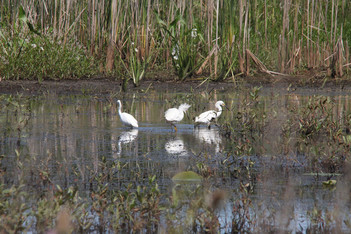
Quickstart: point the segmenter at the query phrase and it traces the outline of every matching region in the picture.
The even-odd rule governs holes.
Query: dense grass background
[[[344,76],[350,67],[351,13],[351,2],[344,0],[279,0],[268,1],[264,0],[180,0],[175,1],[163,0],[108,0],[104,1],[88,0],[77,1],[69,0],[58,1],[54,0],[37,1],[33,0],[1,0],[0,11],[1,16],[0,27],[0,71],[2,79],[43,79],[80,78],[103,73],[117,75],[138,84],[148,71],[173,68],[176,75],[182,80],[195,74],[202,75],[217,80],[238,74],[249,75],[259,70],[268,73],[276,72],[293,74],[301,70],[317,68],[330,76]]]

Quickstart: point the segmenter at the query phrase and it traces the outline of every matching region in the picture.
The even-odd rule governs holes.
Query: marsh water
[[[258,90],[239,90],[223,93],[214,91],[198,93],[178,93],[155,91],[136,94],[113,94],[104,96],[84,95],[57,95],[50,93],[38,96],[1,95],[0,126],[0,148],[2,176],[1,181],[8,186],[18,183],[24,183],[28,191],[35,193],[48,186],[42,178],[44,173],[51,183],[64,188],[76,186],[82,195],[93,189],[98,183],[91,180],[93,176],[103,172],[102,161],[108,165],[118,165],[108,183],[110,190],[122,190],[126,184],[147,185],[148,178],[155,175],[159,189],[166,197],[171,196],[175,185],[172,176],[183,171],[195,171],[205,179],[201,183],[210,191],[221,191],[226,194],[224,201],[218,212],[221,233],[230,231],[229,223],[240,216],[240,212],[233,212],[233,204],[239,204],[244,213],[245,199],[250,199],[250,204],[245,215],[253,216],[265,225],[293,232],[305,232],[314,225],[333,225],[346,232],[349,230],[350,196],[350,183],[342,167],[331,167],[321,163],[320,155],[325,156],[329,148],[324,147],[328,141],[314,140],[304,144],[297,144],[297,133],[292,130],[286,138],[287,125],[295,125],[292,121],[303,107],[312,100],[327,98],[332,101],[330,105],[332,117],[337,123],[346,123],[351,112],[351,96],[347,93],[324,90],[323,92],[305,89],[298,92],[277,91],[269,88]],[[193,128],[193,117],[206,110],[214,108],[214,103],[222,99],[227,105],[218,121],[218,126]],[[178,106],[186,101],[191,106],[182,122],[177,125],[178,131],[174,132],[170,125],[164,120],[164,112],[169,108]],[[122,102],[124,111],[132,114],[139,122],[139,129],[130,129],[123,126],[119,120],[116,102],[119,98]],[[336,180],[336,185],[326,186],[328,180]],[[339,218],[330,218],[336,211]],[[168,199],[164,199],[161,203],[166,204]],[[245,221],[243,225],[249,225],[249,221]],[[252,116],[259,116],[254,121]]]

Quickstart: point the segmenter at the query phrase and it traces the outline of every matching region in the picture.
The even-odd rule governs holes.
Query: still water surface
[[[26,175],[28,184],[36,184],[37,179],[33,168],[48,168],[53,183],[66,187],[77,184],[82,192],[93,186],[89,181],[92,172],[99,173],[101,159],[125,165],[117,174],[118,182],[110,184],[119,190],[123,183],[133,182],[135,173],[141,173],[145,178],[155,174],[162,193],[169,193],[174,185],[171,179],[177,172],[188,170],[196,170],[198,164],[203,163],[213,168],[223,168],[224,160],[231,160],[236,171],[252,165],[250,172],[255,178],[230,176],[230,170],[220,169],[209,181],[209,186],[213,189],[221,189],[228,192],[228,200],[220,212],[221,217],[220,222],[223,227],[232,219],[232,202],[237,199],[240,184],[251,183],[252,189],[251,197],[256,216],[269,220],[270,225],[279,226],[284,225],[286,229],[293,232],[306,230],[311,224],[311,212],[317,207],[325,215],[337,208],[343,220],[348,220],[350,209],[348,190],[339,188],[344,186],[349,187],[349,183],[342,180],[342,176],[336,174],[332,177],[343,185],[332,189],[325,188],[322,184],[326,176],[316,176],[315,171],[307,164],[309,153],[291,147],[285,152],[281,143],[282,126],[292,114],[288,107],[303,105],[314,95],[314,91],[306,90],[300,93],[277,93],[273,90],[267,89],[260,92],[258,108],[267,113],[268,118],[262,139],[251,146],[253,150],[251,155],[236,155],[233,151],[233,138],[224,136],[215,125],[210,129],[203,127],[194,130],[193,117],[206,110],[213,109],[216,101],[223,100],[227,106],[219,120],[219,125],[233,121],[236,112],[245,110],[244,101],[250,96],[249,92],[187,94],[183,93],[153,92],[146,94],[118,96],[92,96],[88,95],[58,96],[52,94],[36,97],[20,97],[17,104],[5,105],[9,97],[5,95],[1,96],[2,107],[0,114],[0,155],[8,155],[1,166],[7,170],[2,179],[5,184],[16,183],[20,175]],[[177,105],[186,102],[192,105],[181,123],[177,124],[178,132],[174,132],[164,119],[164,111]],[[347,94],[327,92],[317,95],[328,96],[335,100],[335,119],[351,111],[351,97]],[[123,110],[134,115],[139,122],[139,129],[131,129],[121,126],[117,112],[116,99],[122,99]],[[24,170],[19,171],[13,162],[19,154],[26,163]],[[348,230],[343,223],[342,228]]]

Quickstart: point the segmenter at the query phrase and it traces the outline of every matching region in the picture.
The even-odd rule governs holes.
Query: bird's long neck
[[[217,106],[218,112],[216,114],[218,118],[221,114],[222,112],[222,107],[219,105]]]
[[[118,102],[118,113],[120,117],[122,112],[121,102]]]

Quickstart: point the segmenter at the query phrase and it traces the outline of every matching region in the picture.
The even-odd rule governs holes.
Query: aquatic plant
[[[221,134],[228,138],[233,138],[238,139],[232,142],[243,142],[242,147],[252,150],[254,149],[247,146],[253,145],[262,139],[262,135],[266,126],[267,114],[263,107],[264,103],[260,102],[260,98],[259,94],[261,87],[254,87],[248,91],[248,94],[240,100],[240,109],[233,111],[231,117],[235,121],[225,121],[221,128]],[[246,152],[246,154],[252,154],[250,152]],[[234,107],[228,107],[231,108],[236,108]]]
[[[163,34],[167,36],[166,40],[169,40],[169,49],[171,56],[173,67],[179,79],[183,80],[190,76],[194,74],[195,70],[200,66],[201,60],[201,50],[203,41],[203,37],[200,31],[201,28],[196,25],[189,26],[186,22],[187,17],[182,15],[186,13],[186,11],[182,14],[181,9],[177,9],[175,17],[173,21],[168,24],[163,20],[162,20],[160,15],[156,14],[156,18],[158,22],[159,26],[163,32]]]
[[[13,186],[7,189],[4,184],[0,184],[0,232],[20,232],[25,230],[23,224],[28,217],[29,204],[23,203],[22,200],[27,194],[24,189],[24,185],[18,186]]]
[[[268,94],[259,87],[247,89],[242,93],[228,94],[224,99],[230,111],[223,111],[219,124],[224,137],[220,137],[217,127],[215,138],[222,138],[217,151],[208,149],[214,147],[215,143],[203,143],[210,148],[190,149],[186,157],[163,154],[165,138],[174,139],[173,135],[158,134],[157,138],[142,136],[137,144],[128,143],[115,155],[119,134],[114,134],[116,120],[116,108],[104,98],[85,96],[81,99],[57,95],[40,97],[0,95],[0,120],[2,132],[0,139],[0,230],[17,232],[155,232],[159,231],[170,232],[274,232],[290,230],[288,225],[296,225],[296,231],[338,232],[350,229],[349,200],[349,182],[350,134],[351,118],[347,100],[341,98],[339,104],[334,97],[311,96],[303,97],[288,95],[283,98],[276,94]],[[205,93],[200,96],[179,94],[156,94],[166,109],[168,99],[173,104],[185,101],[197,108],[210,99],[221,98],[219,93]],[[310,192],[314,201],[312,209],[300,213],[306,217],[300,227],[300,216],[296,219],[296,210]],[[85,120],[95,126],[109,125],[101,135],[91,128],[81,125]],[[142,105],[145,116],[156,119],[164,113],[149,116],[148,99]],[[191,130],[181,138],[186,143],[194,143]],[[31,142],[32,137],[36,138],[38,133],[43,134],[44,144]],[[335,198],[336,205],[327,203],[318,196]],[[46,128],[46,133],[38,132],[34,125]],[[51,136],[54,142],[49,148]],[[86,131],[83,136],[78,131]],[[312,129],[308,135],[306,129]]]
[[[119,55],[120,60],[126,72],[126,75],[124,75],[123,83],[122,87],[123,91],[127,91],[127,84],[130,79],[132,79],[133,83],[135,86],[139,86],[140,81],[144,78],[151,56],[148,54],[142,54],[141,49],[140,51],[140,46],[136,43],[138,43],[137,37],[136,40],[131,41],[129,38],[129,46],[125,47],[130,50],[126,54],[126,58],[124,59]]]
[[[349,114],[343,116],[335,115],[335,102],[331,97],[316,96],[309,98],[307,102],[297,106],[291,105],[289,110],[292,118],[287,121],[283,128],[284,136],[285,139],[295,139],[295,143],[301,151],[307,151],[310,157],[314,157],[312,168],[319,168],[316,170],[321,170],[324,172],[329,172],[333,173],[341,171],[349,154],[350,142],[347,140],[349,135],[347,131],[349,124],[348,118]]]

